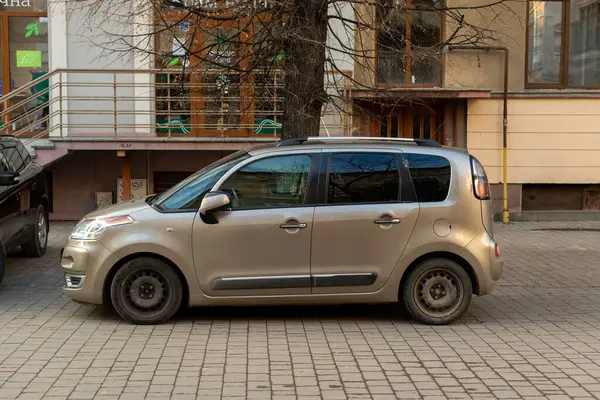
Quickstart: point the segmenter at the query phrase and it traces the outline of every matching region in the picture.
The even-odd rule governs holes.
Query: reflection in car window
[[[250,156],[245,151],[244,153],[235,153],[233,158],[230,156],[208,167],[189,177],[173,188],[162,195],[155,203],[159,208],[167,210],[197,210],[203,198],[212,188],[223,175],[240,162]]]
[[[366,153],[340,153],[330,157],[327,196],[327,204],[375,203],[399,201],[400,178],[398,164],[395,157],[390,154]]]
[[[19,173],[23,168],[23,161],[16,147],[5,147],[3,150],[9,164],[13,171]]]
[[[311,162],[311,158],[306,155],[292,155],[288,156],[280,156],[259,160],[244,167],[231,176],[219,189],[230,196],[233,209],[300,206],[307,204],[308,184]]]
[[[443,201],[447,198],[449,190],[451,175],[451,169],[449,161],[445,158],[440,156],[421,154],[405,154],[418,201],[422,203],[425,202],[439,202]]]
[[[4,153],[4,151],[0,151],[0,172],[13,172]]]
[[[21,143],[20,143],[18,144],[17,145],[17,149],[20,155],[23,162],[23,168],[27,167],[31,160],[31,157],[25,146]]]

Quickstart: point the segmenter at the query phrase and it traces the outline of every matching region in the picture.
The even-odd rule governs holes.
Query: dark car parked
[[[49,199],[46,181],[43,167],[33,162],[29,153],[20,140],[13,136],[7,135],[0,135],[0,283],[4,275],[7,249],[11,249],[20,246],[27,257],[41,257],[46,251],[49,227],[48,217],[49,207]]]

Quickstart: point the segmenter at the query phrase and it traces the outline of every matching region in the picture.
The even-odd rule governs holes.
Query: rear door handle
[[[303,229],[307,227],[307,224],[305,223],[285,223],[280,225],[280,228],[285,229]]]
[[[402,221],[398,218],[394,218],[392,219],[379,219],[374,221],[375,224],[383,225],[386,224],[398,224]]]

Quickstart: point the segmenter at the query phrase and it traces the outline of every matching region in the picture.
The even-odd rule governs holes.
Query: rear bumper
[[[495,252],[496,242],[485,229],[467,246],[467,250],[478,260],[477,277],[479,286],[478,295],[485,295],[491,293],[495,288],[502,275],[504,263],[500,257],[496,257]]]

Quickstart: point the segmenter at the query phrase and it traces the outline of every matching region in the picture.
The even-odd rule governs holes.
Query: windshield
[[[209,192],[216,183],[224,174],[241,161],[249,157],[248,153],[244,150],[241,150],[217,161],[200,170],[152,200],[152,204],[164,209],[185,209],[198,208],[201,201],[205,194]]]

